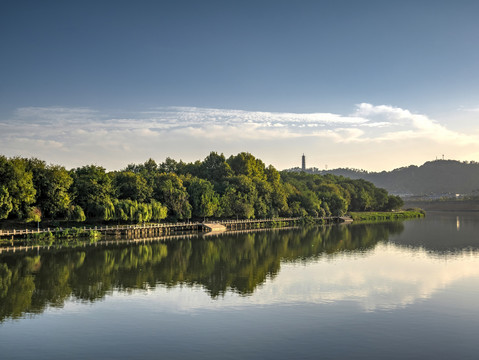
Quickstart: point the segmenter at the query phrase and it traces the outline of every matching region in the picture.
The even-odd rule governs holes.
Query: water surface
[[[246,358],[268,359],[367,358],[477,358],[479,278],[479,213],[429,213],[426,219],[397,222],[268,231],[138,244],[123,244],[0,255],[0,353],[4,359],[103,358],[233,359]]]

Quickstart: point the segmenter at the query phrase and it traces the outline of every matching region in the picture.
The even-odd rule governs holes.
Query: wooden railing
[[[118,230],[122,231],[131,230],[149,229],[162,228],[173,228],[178,229],[183,228],[202,227],[204,222],[182,222],[180,223],[151,223],[145,224],[123,225],[86,226],[74,228],[87,231],[92,231],[105,232]],[[233,225],[259,223],[278,222],[291,222],[300,220],[300,217],[291,217],[289,218],[252,219],[245,219],[213,220],[204,221],[210,223],[215,223],[225,225]],[[0,236],[18,236],[32,234],[64,232],[62,231],[73,229],[73,228],[68,228],[58,227],[57,228],[23,229],[0,230]],[[337,217],[322,217],[324,218],[317,218],[328,221],[340,219]]]

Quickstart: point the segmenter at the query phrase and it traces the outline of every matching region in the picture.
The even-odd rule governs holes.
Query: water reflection
[[[458,254],[448,258],[440,258],[433,256],[423,249],[403,248],[393,244],[380,243],[370,252],[359,257],[355,254],[344,254],[329,262],[318,262],[309,266],[307,272],[314,277],[314,281],[310,281],[304,278],[305,270],[296,268],[282,269],[282,277],[281,290],[283,294],[280,298],[286,302],[303,302],[314,303],[333,302],[346,300],[355,302],[364,310],[368,311],[397,309],[429,298],[434,294],[462,280],[474,277],[479,279],[479,259],[478,254],[473,252]],[[293,288],[308,289],[296,298],[286,298]],[[270,290],[278,294],[273,283]]]
[[[365,310],[386,309],[404,306],[429,296],[436,291],[459,279],[471,276],[479,276],[479,259],[475,251],[450,253],[437,252],[432,256],[430,250],[401,243],[402,233],[408,232],[408,226],[400,222],[378,224],[308,228],[222,236],[217,238],[196,238],[138,245],[119,245],[112,248],[95,247],[76,250],[39,251],[32,254],[11,254],[0,257],[0,321],[42,312],[49,307],[61,307],[70,299],[85,302],[93,302],[115,292],[129,293],[167,287],[176,307],[192,308],[218,305],[218,299],[223,305],[267,304],[277,302],[291,303],[306,302],[311,303],[350,300],[358,302]],[[179,284],[208,293],[210,301],[198,295],[193,299],[184,297],[184,293],[176,291]]]

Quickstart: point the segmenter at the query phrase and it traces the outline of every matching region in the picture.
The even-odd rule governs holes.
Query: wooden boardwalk
[[[85,232],[91,231],[95,231],[105,235],[122,236],[120,235],[133,236],[150,237],[167,235],[175,233],[193,231],[202,232],[232,230],[238,230],[264,227],[273,223],[294,223],[302,219],[298,217],[292,217],[290,218],[256,219],[242,220],[222,220],[203,222],[160,223],[156,223],[129,225],[86,226],[77,228]],[[46,233],[52,233],[52,234],[64,232],[73,229],[59,227],[58,228],[24,229],[0,230],[0,237],[7,238],[26,237],[30,235]],[[327,224],[331,223],[349,221],[346,218],[334,217],[319,218]]]
[[[90,231],[96,231],[103,234],[112,235],[116,234],[121,235],[126,235],[149,231],[150,232],[169,233],[175,230],[177,231],[181,229],[182,231],[197,230],[202,229],[202,223],[154,223],[146,224],[124,225],[85,226],[74,228],[65,228],[61,227],[53,228],[31,229],[22,229],[0,230],[0,236],[18,236],[35,234],[48,233],[54,234],[59,232],[63,232],[72,229],[79,229],[87,232]]]
[[[73,248],[84,248],[118,246],[132,244],[146,244],[156,242],[164,242],[204,237],[218,237],[223,234],[220,232],[208,232],[204,233],[196,233],[172,235],[153,237],[129,238],[125,239],[119,238],[111,238],[91,243],[89,242],[85,242]],[[36,251],[37,253],[41,250],[59,249],[66,248],[66,249],[71,248],[67,245],[56,245],[26,245],[20,246],[0,247],[0,254]],[[246,233],[253,233],[271,231],[280,231],[298,228],[298,226],[289,226],[291,227],[271,228],[267,228],[239,230],[234,230],[228,231],[228,235],[238,235]]]
[[[203,223],[203,227],[209,231],[215,232],[219,232],[226,231],[227,229],[225,225],[217,223]]]

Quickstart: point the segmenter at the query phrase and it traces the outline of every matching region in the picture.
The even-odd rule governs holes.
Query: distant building
[[[302,159],[302,171],[305,171],[306,169],[306,162],[304,153],[303,152]]]

